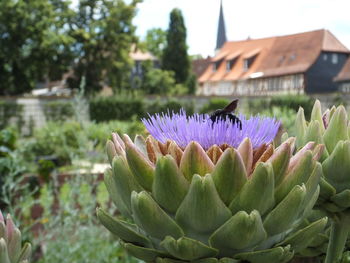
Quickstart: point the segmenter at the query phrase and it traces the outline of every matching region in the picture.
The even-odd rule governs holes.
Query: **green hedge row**
[[[152,102],[146,102],[140,98],[129,98],[129,99],[113,97],[98,97],[90,100],[90,119],[97,122],[101,122],[113,120],[129,120],[133,118],[141,118],[147,116],[147,113],[154,114],[154,113],[170,111],[178,112],[181,108],[185,109],[188,114],[193,114],[194,110],[193,104],[194,103],[190,102],[183,104],[176,100],[170,99],[163,102],[159,100],[156,100]]]
[[[4,129],[5,128],[11,124],[17,126],[19,129],[23,123],[22,113],[23,111],[23,106],[18,104],[14,101],[0,101],[0,129]]]
[[[307,96],[301,95],[285,95],[279,96],[269,98],[257,99],[253,99],[248,101],[248,107],[251,113],[255,114],[259,113],[268,109],[272,109],[274,107],[285,109],[291,109],[297,112],[299,107],[303,107],[306,116],[309,117],[311,114],[312,108],[314,103],[314,99]]]

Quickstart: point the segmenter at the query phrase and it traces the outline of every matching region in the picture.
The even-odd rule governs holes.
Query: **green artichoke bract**
[[[297,130],[296,143],[298,147],[303,147],[309,141],[313,141],[324,144],[326,148],[321,157],[323,175],[320,182],[320,194],[315,208],[321,209],[326,212],[331,219],[331,228],[326,259],[325,263],[331,263],[340,261],[349,232],[350,228],[350,135],[350,128],[347,113],[343,106],[333,107],[322,113],[320,101],[316,101],[313,108],[310,122],[306,122],[303,109],[299,109],[296,122]]]
[[[31,250],[31,246],[29,243],[25,243],[23,248],[21,242],[21,233],[19,229],[15,226],[9,214],[7,215],[6,223],[0,210],[0,263],[28,263],[30,258]]]
[[[121,139],[117,134],[113,134],[113,141],[107,141],[107,152],[112,168],[107,170],[104,179],[111,198],[123,216],[124,220],[110,215],[101,209],[97,209],[97,214],[100,221],[110,232],[119,237],[126,250],[132,255],[147,262],[248,262],[259,263],[288,262],[295,253],[307,247],[313,236],[323,231],[327,219],[323,218],[304,228],[295,229],[312,208],[318,197],[321,166],[317,161],[323,149],[314,143],[308,145],[292,156],[294,141],[293,137],[275,149],[272,145],[264,145],[254,150],[251,141],[246,139],[235,149],[226,145],[221,147],[214,145],[206,151],[196,142],[191,142],[183,150],[172,141],[162,144],[150,136],[146,140],[137,135],[133,143],[127,135]]]

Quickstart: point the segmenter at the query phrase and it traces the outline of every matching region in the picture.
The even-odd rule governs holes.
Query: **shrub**
[[[11,124],[15,124],[18,128],[21,128],[23,121],[22,115],[23,107],[24,106],[20,105],[13,101],[0,101],[0,129],[4,129],[5,128]]]
[[[67,101],[51,101],[53,102],[48,102],[44,104],[43,108],[44,114],[46,118],[47,121],[57,121],[59,122],[67,120],[72,118],[74,114],[73,108],[71,102]]]
[[[192,102],[181,103],[180,101],[173,99],[168,100],[162,103],[159,99],[147,105],[147,109],[146,112],[152,114],[163,112],[167,112],[168,110],[171,112],[179,112],[181,108],[185,109],[185,111],[189,114],[193,114],[194,110],[194,106]]]
[[[214,111],[218,109],[221,109],[228,105],[230,101],[228,99],[218,98],[212,98],[214,99],[210,99],[210,101],[204,105],[203,106],[199,111],[201,113],[209,113]]]
[[[91,120],[98,122],[108,121],[113,120],[130,120],[134,116],[140,117],[144,115],[145,111],[145,106],[143,102],[140,98],[130,98],[111,96],[113,97],[99,97],[95,98],[90,101],[90,116]]]
[[[301,95],[285,95],[281,96],[275,96],[270,98],[252,99],[248,100],[248,104],[250,113],[256,114],[268,109],[272,109],[274,107],[278,107],[286,109],[290,109],[296,112],[298,111],[299,107],[303,107],[306,116],[310,116],[312,109],[314,99],[307,96]]]

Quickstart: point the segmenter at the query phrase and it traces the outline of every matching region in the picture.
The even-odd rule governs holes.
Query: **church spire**
[[[221,0],[220,5],[220,11],[218,24],[217,39],[215,51],[216,49],[216,51],[220,49],[222,46],[227,40],[226,35],[225,24],[223,10],[222,0]]]

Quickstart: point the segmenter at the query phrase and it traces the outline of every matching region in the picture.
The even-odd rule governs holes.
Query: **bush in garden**
[[[161,102],[158,98],[157,100],[147,105],[147,109],[146,112],[150,114],[154,114],[157,113],[170,111],[171,112],[179,112],[181,108],[185,109],[185,111],[189,114],[193,114],[194,110],[194,106],[192,102],[181,103],[180,101],[174,99],[170,99],[164,102]]]
[[[5,128],[9,125],[11,124],[15,124],[18,128],[20,128],[23,122],[22,113],[23,109],[23,105],[20,105],[13,101],[0,101],[0,129],[4,129]]]
[[[222,109],[226,106],[228,105],[229,101],[228,99],[218,98],[214,98],[209,101],[209,102],[204,105],[203,106],[199,111],[201,113],[210,113],[218,109]]]
[[[113,96],[111,97],[98,97],[90,100],[90,116],[91,120],[98,122],[108,121],[113,120],[130,120],[134,116],[140,117],[144,115],[145,111],[145,106],[141,98],[125,98],[124,96],[120,97]]]
[[[58,101],[52,101],[48,102],[43,105],[44,114],[45,116],[47,121],[51,121],[58,122],[64,121],[70,119],[74,116],[74,113],[72,105],[70,101],[60,101],[56,100]]]
[[[284,95],[282,96],[274,96],[270,98],[260,98],[248,99],[248,105],[250,113],[255,114],[259,113],[267,109],[271,109],[273,107],[277,107],[291,109],[297,112],[299,107],[303,107],[306,116],[310,116],[314,99],[304,95]]]

